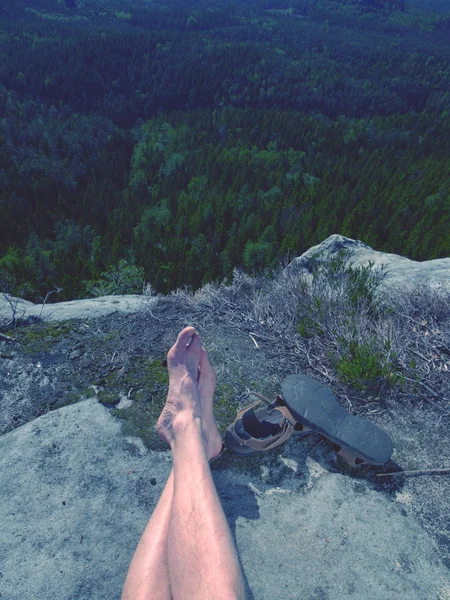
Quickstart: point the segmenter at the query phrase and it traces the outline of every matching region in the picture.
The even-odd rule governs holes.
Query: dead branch
[[[22,313],[18,318],[17,314],[19,311],[18,306],[20,302],[20,298],[14,298],[5,292],[1,292],[3,297],[9,305],[12,313],[12,319],[8,325],[13,325],[14,331],[17,329],[17,324],[24,316],[26,311],[22,309]]]
[[[441,398],[438,394],[422,381],[417,381],[408,377],[404,376],[405,380],[421,385],[423,387],[436,399]],[[450,414],[442,407],[425,396],[424,395],[424,399],[429,403],[435,407],[442,411],[446,414]]]
[[[266,398],[262,395],[257,392],[248,389],[248,392],[256,397],[257,397],[268,405],[272,404],[271,403],[271,401]]]
[[[60,293],[63,289],[64,288],[56,287],[55,289],[48,291],[43,301],[41,309],[39,316],[39,320],[40,319],[42,318],[42,314],[46,303],[48,299],[52,294],[56,294]]]
[[[7,335],[2,333],[0,333],[0,339],[4,340],[5,341],[11,342],[15,341],[13,337]]]
[[[259,346],[257,342],[253,336],[249,332],[249,336],[252,340],[255,345],[256,349],[259,349]]]
[[[441,475],[450,474],[450,468],[442,468],[440,469],[414,470],[404,471],[399,471],[388,473],[380,473],[375,476],[379,477],[385,477],[402,475],[409,476],[434,475]]]

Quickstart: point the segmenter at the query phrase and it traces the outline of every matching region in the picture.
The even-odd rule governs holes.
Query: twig
[[[350,410],[353,411],[353,406],[350,400],[347,395],[343,395],[344,399],[345,398],[349,405]]]
[[[270,341],[273,339],[269,337],[260,333],[257,333],[253,331],[250,331],[249,334],[250,335],[263,339]]]
[[[412,350],[412,353],[419,357],[420,358],[427,363],[430,362],[431,362],[432,359],[427,359],[423,354],[418,351]]]
[[[252,334],[249,333],[249,337],[251,338],[254,343],[256,348],[259,349],[259,347],[255,339],[252,335]]]
[[[253,395],[257,397],[268,405],[272,404],[271,403],[271,401],[266,398],[262,395],[256,392],[249,389],[248,392]]]
[[[11,342],[15,341],[13,337],[7,335],[2,333],[0,333],[0,338],[6,341],[10,341]]]
[[[330,382],[334,381],[333,377],[329,375],[325,367],[321,363],[319,358],[313,355],[313,357],[317,362],[323,370],[322,370],[315,366],[315,365],[312,361],[308,350],[305,350],[306,356],[309,364],[312,369],[313,369],[323,376],[327,378]]]
[[[440,398],[440,396],[424,383],[405,376],[404,379],[409,381],[413,383],[416,383],[420,385],[426,389],[432,396],[436,398]],[[449,414],[445,409],[438,404],[426,397],[424,397],[426,401],[437,408],[442,411],[446,414]]]
[[[249,481],[248,486],[255,494],[261,498],[265,498],[264,494],[251,482],[250,483]]]
[[[433,390],[423,382],[422,381],[418,381],[419,385],[420,385],[426,389],[429,393],[433,395],[433,397],[438,398],[440,398],[440,396]]]
[[[161,321],[161,319],[155,316],[151,310],[148,310],[148,312],[151,316],[153,318],[158,321]]]
[[[308,451],[308,455],[309,455],[324,441],[323,439],[321,440],[314,445],[313,448]]]
[[[52,294],[56,294],[60,293],[63,289],[64,288],[57,287],[56,288],[48,292],[47,293],[43,301],[40,312],[39,317],[39,319],[41,319],[44,308],[48,299]]]
[[[412,476],[427,475],[431,475],[440,474],[438,475],[450,474],[450,468],[443,468],[441,469],[415,470],[405,471],[399,471],[388,473],[380,473],[375,476],[380,477],[385,477],[401,475]]]

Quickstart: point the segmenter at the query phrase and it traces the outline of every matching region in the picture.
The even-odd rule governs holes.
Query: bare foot
[[[205,449],[208,460],[215,458],[220,452],[222,448],[222,442],[213,413],[213,398],[216,382],[216,375],[210,363],[206,349],[202,348],[200,357],[198,383],[202,415],[202,427],[205,444]]]
[[[168,353],[167,359],[169,375],[169,387],[167,400],[157,424],[157,430],[160,437],[169,444],[173,441],[176,428],[179,423],[202,418],[202,407],[200,402],[198,381],[200,361],[203,349],[200,337],[193,327],[186,327],[178,336],[177,340]]]

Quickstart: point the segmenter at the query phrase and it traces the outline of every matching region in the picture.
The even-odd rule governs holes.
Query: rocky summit
[[[253,391],[274,399],[285,376],[300,372],[317,378],[332,389],[345,409],[375,423],[389,434],[395,445],[391,461],[380,467],[346,465],[323,438],[315,434],[288,442],[272,451],[245,458],[226,452],[212,464],[213,475],[242,562],[248,598],[258,600],[336,599],[375,600],[450,600],[450,527],[448,515],[450,488],[449,390],[450,258],[417,263],[406,258],[375,251],[361,242],[334,235],[296,259],[284,271],[265,277],[251,277],[237,271],[232,282],[207,285],[193,293],[183,289],[166,296],[115,296],[39,306],[6,296],[0,302],[0,599],[5,600],[118,600],[129,564],[141,534],[157,502],[171,468],[171,455],[154,431],[167,389],[165,355],[181,328],[190,323],[199,330],[217,373],[216,416],[222,434],[241,407],[254,402]],[[343,299],[332,294],[334,282],[349,278],[349,269],[376,268],[387,265],[378,283],[383,290],[382,303],[372,306],[366,285]],[[327,269],[344,250],[346,264],[338,278],[327,279]],[[350,308],[342,324],[332,310]],[[356,360],[361,356],[374,367],[369,371]],[[376,350],[375,335],[383,341],[384,352]],[[317,282],[331,287],[320,297]],[[348,335],[334,333],[348,325]]]
[[[364,266],[371,265],[375,268],[384,269],[386,276],[383,283],[388,289],[401,287],[413,289],[417,287],[428,286],[434,288],[443,289],[450,292],[450,258],[443,258],[419,262],[394,254],[376,251],[361,241],[348,238],[334,233],[320,244],[311,248],[302,255],[292,261],[291,266],[309,271],[313,262],[326,265],[342,252],[346,255],[354,266]]]

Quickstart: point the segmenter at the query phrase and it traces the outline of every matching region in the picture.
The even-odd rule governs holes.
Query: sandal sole
[[[244,445],[239,444],[233,436],[230,431],[231,426],[225,431],[225,438],[224,443],[227,448],[236,454],[240,456],[248,456],[259,452],[259,450],[254,449]]]
[[[357,465],[365,462],[377,465],[382,465],[388,461],[393,451],[392,441],[388,434],[371,422],[348,413],[340,404],[336,396],[326,387],[316,380],[304,375],[291,375],[286,378],[282,385],[282,397],[293,416],[301,423],[329,440],[336,446],[335,450],[350,464]]]

